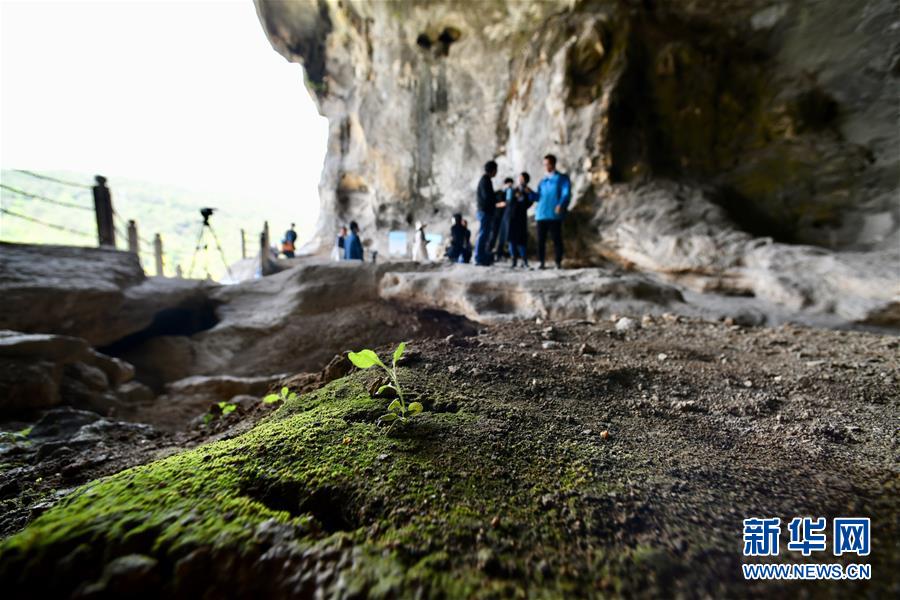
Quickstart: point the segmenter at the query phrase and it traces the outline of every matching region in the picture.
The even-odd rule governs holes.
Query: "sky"
[[[326,145],[327,121],[319,115],[303,81],[302,66],[289,63],[272,49],[260,25],[252,1],[151,1],[111,0],[104,2],[26,0],[19,3],[3,0],[0,4],[0,167],[99,173],[179,186],[188,189],[281,204],[309,233],[318,211],[318,185]]]

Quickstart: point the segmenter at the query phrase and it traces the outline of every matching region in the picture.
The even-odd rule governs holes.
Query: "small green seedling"
[[[365,349],[358,352],[349,352],[348,357],[355,366],[361,369],[368,369],[374,366],[382,368],[389,376],[391,383],[383,385],[377,390],[376,394],[380,394],[389,389],[393,389],[398,397],[391,402],[388,407],[388,413],[380,417],[380,421],[393,424],[396,420],[405,421],[407,417],[421,412],[423,408],[422,404],[418,402],[412,402],[408,406],[405,402],[403,394],[398,378],[397,364],[402,356],[406,346],[406,342],[401,342],[393,353],[392,367],[388,368],[379,358],[375,352],[369,349]]]
[[[27,427],[15,432],[0,432],[0,441],[5,441],[11,443],[21,443],[27,446],[31,444],[31,442],[28,438],[32,430],[32,427]]]
[[[237,404],[225,401],[219,401],[216,405],[219,409],[219,417],[224,417],[233,412],[237,409]],[[207,425],[216,418],[215,414],[209,412],[203,416],[203,421],[204,425]]]
[[[294,400],[298,397],[296,393],[290,391],[288,387],[282,387],[278,394],[273,393],[266,396],[261,400],[265,403],[269,404],[286,401],[287,400]]]

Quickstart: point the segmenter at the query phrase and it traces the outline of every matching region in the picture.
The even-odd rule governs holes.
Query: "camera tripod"
[[[191,278],[197,257],[201,250],[203,251],[203,264],[207,279],[211,279],[209,268],[209,252],[210,236],[215,244],[229,277],[233,280],[234,278],[226,259],[218,237],[209,221],[213,213],[213,209],[205,208],[200,210],[203,219],[188,273],[186,278]]]

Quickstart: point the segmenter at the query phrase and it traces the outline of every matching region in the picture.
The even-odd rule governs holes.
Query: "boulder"
[[[93,412],[66,408],[59,408],[47,412],[33,425],[28,438],[36,440],[53,439],[59,441],[67,441],[75,436],[83,426],[101,420],[100,416]]]
[[[2,358],[0,362],[0,416],[4,417],[34,410],[52,407],[62,402],[59,388],[62,377],[62,369],[59,364],[44,360],[9,358]]]
[[[101,369],[81,362],[64,365],[62,378],[59,389],[61,401],[69,405],[94,412],[106,416],[111,416],[117,413],[122,407],[122,402],[111,390],[107,376]]]
[[[89,359],[92,352],[85,340],[68,336],[40,334],[26,334],[18,331],[6,330],[0,330],[0,358],[13,357],[25,359],[30,358],[37,358],[55,362],[66,363]]]
[[[128,363],[93,350],[84,339],[50,334],[30,334],[3,329],[0,333],[0,416],[10,416],[32,412],[64,404],[86,408],[106,415],[121,408],[121,400],[114,394],[114,388],[134,376],[134,368]]]
[[[294,267],[270,276],[210,290],[204,309],[211,323],[208,328],[186,328],[184,335],[165,334],[173,328],[159,325],[171,311],[158,314],[153,325],[136,336],[104,349],[134,365],[140,381],[161,394],[166,384],[195,375],[230,375],[243,376],[317,370],[337,353],[375,343],[395,342],[421,335],[466,334],[473,327],[466,319],[427,307],[410,307],[382,298],[380,283],[385,273],[431,268],[407,262],[373,263],[332,262],[317,258],[299,260]]]
[[[124,402],[129,405],[134,405],[146,403],[152,401],[155,395],[151,388],[137,381],[130,381],[117,387],[115,391],[117,396]]]
[[[110,383],[104,371],[96,367],[80,362],[75,362],[65,366],[64,371],[64,375],[71,380],[79,382],[85,389],[93,391],[104,391],[110,388]]]
[[[634,330],[639,328],[638,322],[633,319],[626,317],[622,317],[616,321],[615,326],[615,330],[619,332],[625,332]]]
[[[8,244],[3,242],[0,246],[0,327],[13,328],[21,331],[55,333],[85,338],[94,344],[110,341],[143,327],[144,323],[135,324],[124,331],[111,331],[110,323],[124,302],[124,288],[143,282],[144,275],[136,255],[107,249],[58,246]]]
[[[731,295],[755,297],[789,311],[818,315],[832,315],[842,320],[864,324],[900,326],[900,281],[897,277],[897,266],[900,262],[900,245],[857,252],[839,252],[811,246],[791,245],[753,237],[736,229],[708,192],[696,187],[672,182],[656,182],[639,192],[632,190],[610,194],[594,223],[602,231],[597,250],[618,262],[643,270],[657,273],[664,278],[698,292],[718,292]]]
[[[146,425],[104,419],[98,413],[61,406],[42,411],[38,419],[31,426],[24,429],[25,423],[6,423],[6,429],[14,428],[21,430],[16,434],[6,433],[0,445],[0,462],[5,465],[0,471],[0,501],[5,507],[0,513],[0,538],[22,529],[25,524],[57,503],[70,496],[74,488],[82,484],[135,465],[145,463],[161,438],[158,432]],[[21,596],[15,591],[8,591],[4,597]],[[62,555],[58,563],[63,564],[69,559]],[[99,574],[99,570],[88,577],[87,582]],[[6,590],[22,589],[14,585]]]
[[[135,366],[123,360],[100,353],[92,350],[89,358],[86,362],[99,369],[104,373],[110,385],[114,387],[129,381],[135,376]]]
[[[681,294],[675,287],[638,274],[623,274],[605,269],[581,269],[558,271],[518,271],[503,267],[487,269],[470,265],[453,265],[445,268],[416,271],[388,272],[382,282],[381,293],[383,298],[434,305],[479,320],[518,318],[581,319],[598,319],[614,312],[666,311],[672,305],[684,304]]]
[[[442,306],[410,307],[384,298],[381,293],[381,282],[385,274],[424,268],[408,262],[384,263],[329,262],[322,260],[310,260],[290,269],[265,278],[219,288],[210,297],[217,305],[216,313],[219,320],[215,327],[191,336],[190,343],[194,358],[192,374],[232,374],[241,376],[318,370],[336,354],[378,343],[394,343],[417,336],[468,332],[473,326],[465,319],[433,309]]]
[[[234,396],[243,395],[250,395],[261,396],[280,380],[283,376],[247,377],[221,376],[193,376],[168,384],[166,390],[170,396],[207,396],[214,398],[226,400]]]
[[[159,311],[193,301],[205,295],[211,284],[197,280],[146,278],[136,255],[111,249],[0,243],[0,327],[31,333],[49,333],[83,338],[94,347],[108,344],[148,327]]]

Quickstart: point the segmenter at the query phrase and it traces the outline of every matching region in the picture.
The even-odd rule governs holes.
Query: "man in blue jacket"
[[[541,269],[545,268],[545,249],[548,232],[554,245],[556,267],[560,269],[563,256],[562,227],[562,222],[571,197],[571,184],[568,176],[556,171],[556,158],[553,154],[549,154],[544,157],[543,163],[547,174],[540,182],[537,191],[538,199],[535,214],[538,238],[538,255]]]
[[[492,160],[485,163],[484,172],[479,182],[477,190],[477,211],[476,215],[479,221],[479,231],[476,239],[475,254],[475,264],[485,266],[492,264],[493,258],[490,245],[493,229],[493,221],[497,206],[497,202],[491,179],[497,174],[497,163]]]
[[[352,221],[349,226],[350,232],[347,236],[344,243],[344,260],[363,260],[363,248],[358,233],[359,229],[358,224],[354,221]]]

